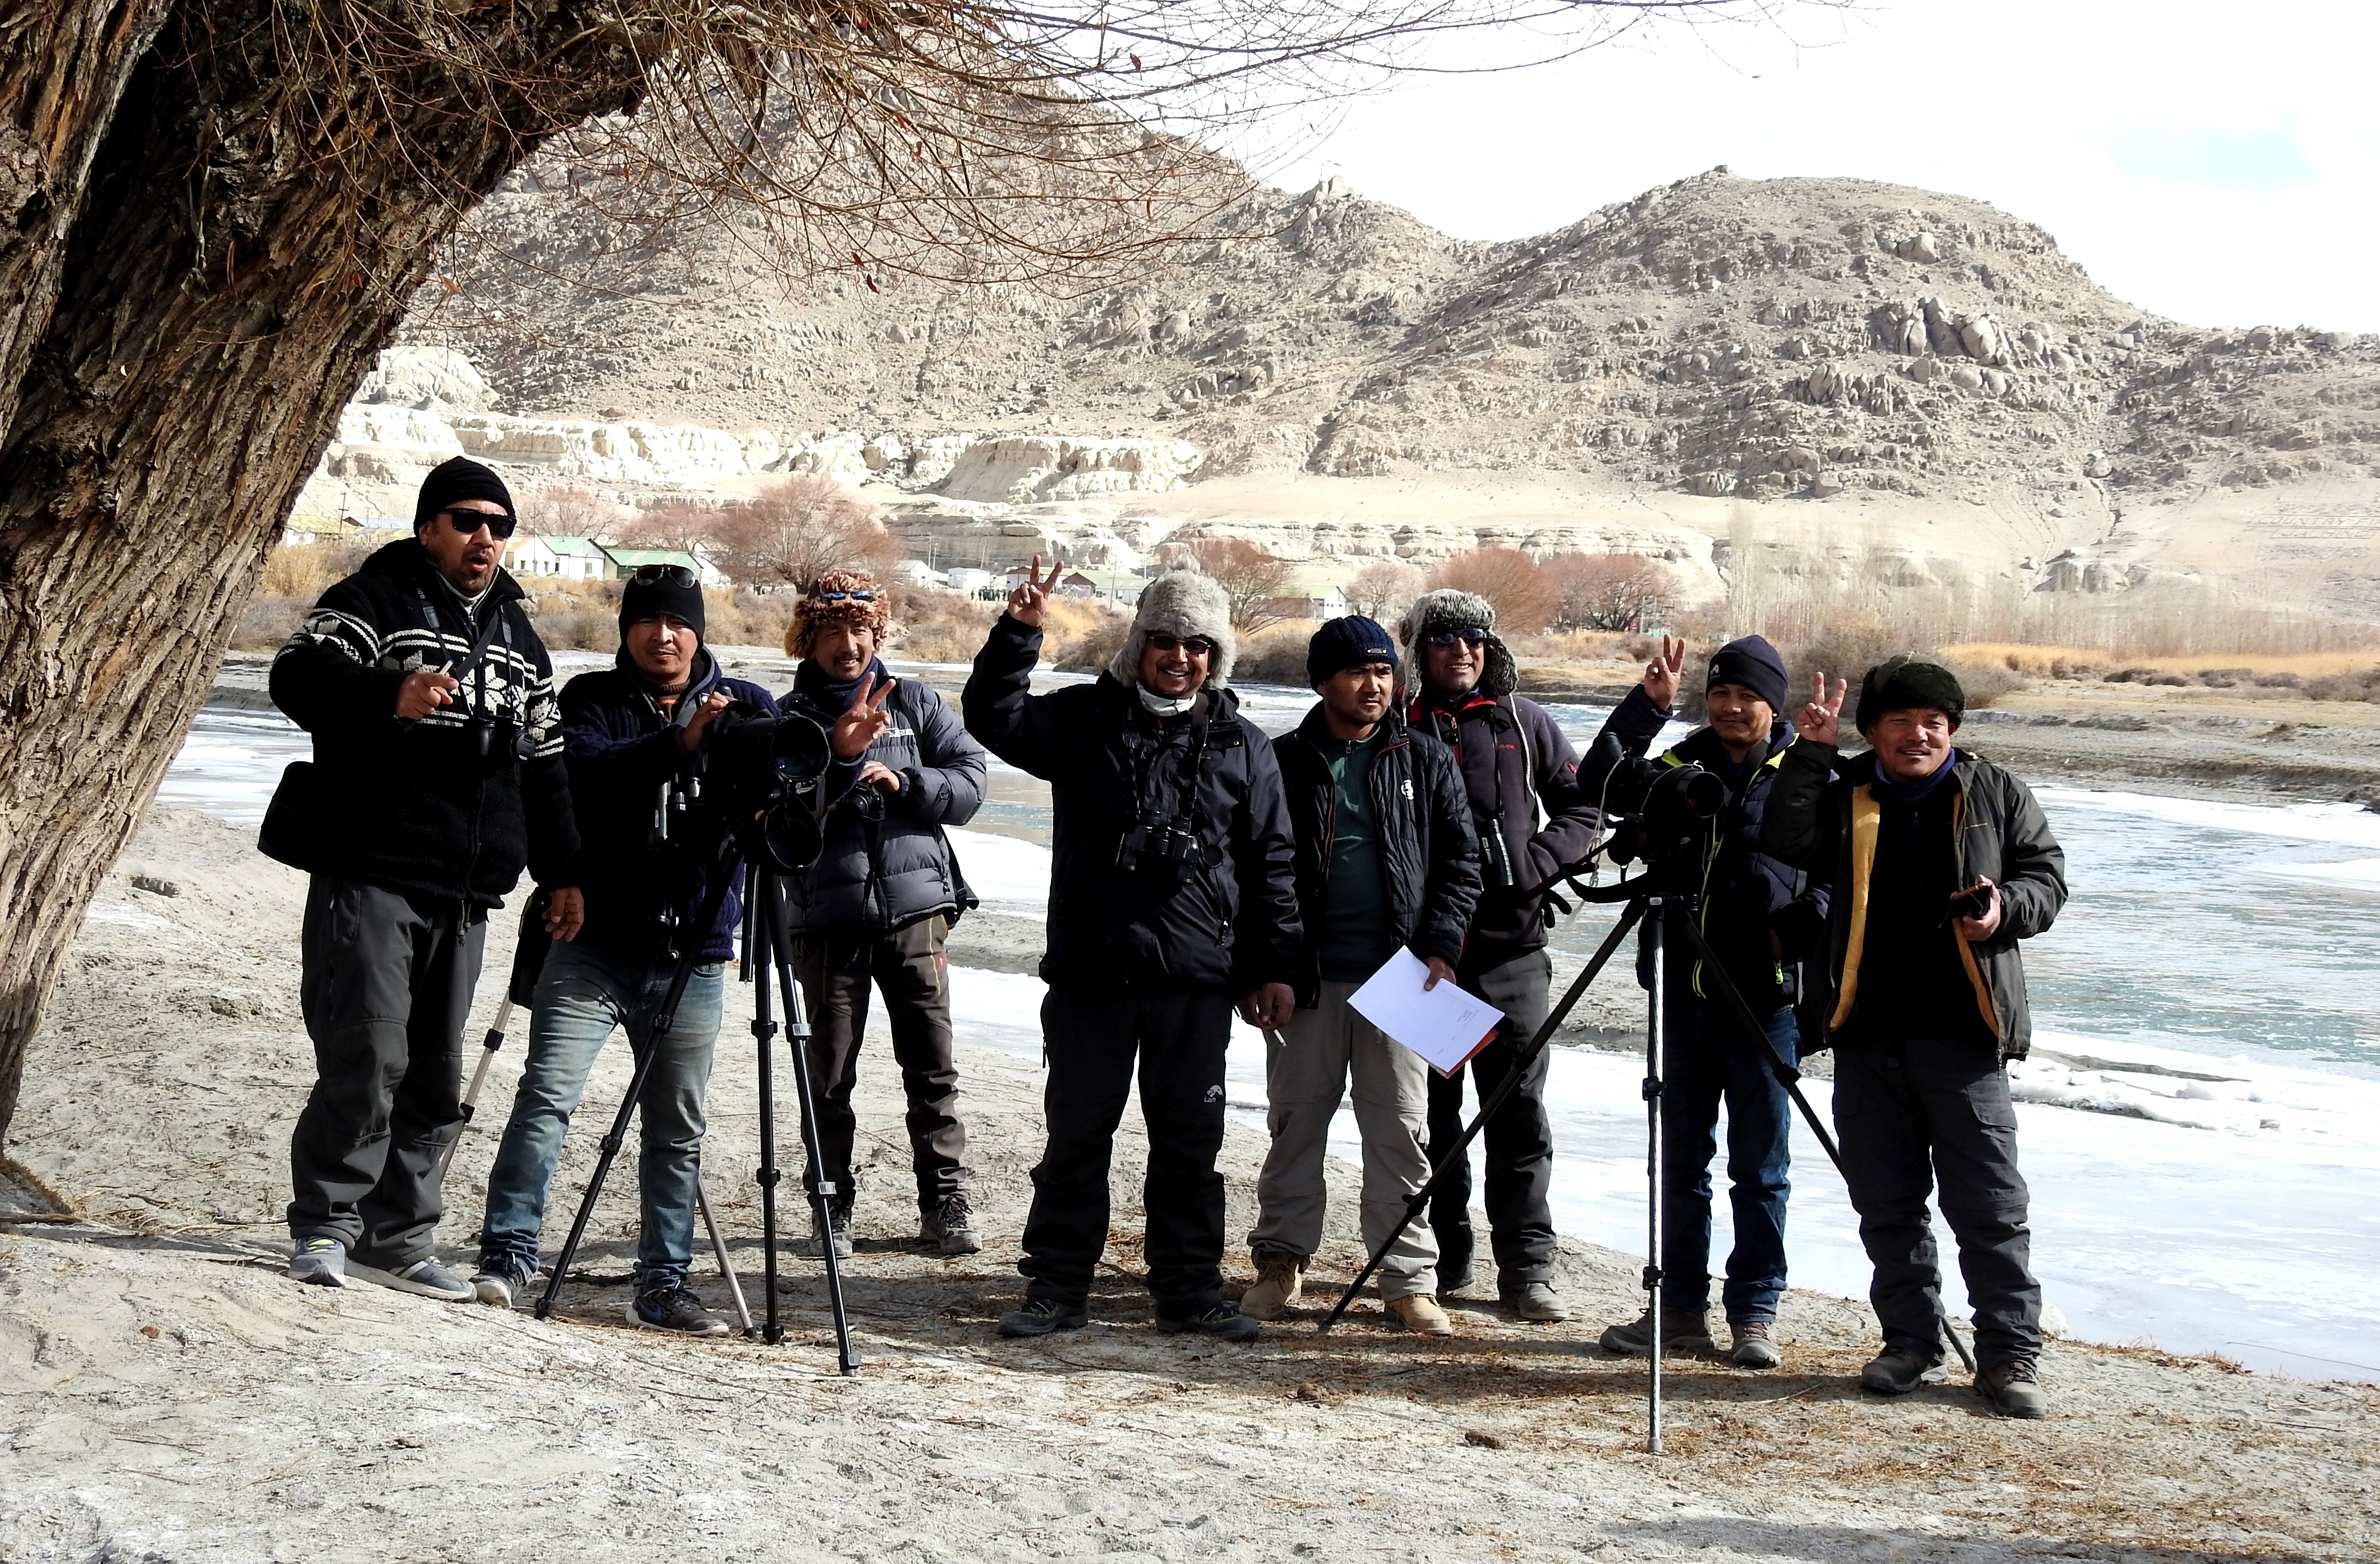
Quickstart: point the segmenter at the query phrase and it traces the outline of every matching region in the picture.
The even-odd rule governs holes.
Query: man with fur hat
[[[1727,1353],[1740,1366],[1768,1369],[1780,1362],[1774,1320],[1787,1282],[1784,1224],[1789,1190],[1791,1104],[1774,1061],[1796,1061],[1798,973],[1823,948],[1828,904],[1825,890],[1760,848],[1763,821],[1792,734],[1783,716],[1789,680],[1783,659],[1763,637],[1748,635],[1714,652],[1706,671],[1706,723],[1665,752],[1668,765],[1696,765],[1721,780],[1726,794],[1707,862],[1695,867],[1703,896],[1698,920],[1724,976],[1765,1025],[1765,1037],[1748,1034],[1699,961],[1670,960],[1662,1000],[1667,1047],[1663,1117],[1663,1254],[1659,1327],[1664,1350],[1713,1350],[1708,1320],[1713,1158],[1722,1101],[1728,1121],[1728,1170],[1734,1242],[1720,1301],[1732,1335]],[[1662,652],[1605,724],[1586,760],[1590,786],[1621,758],[1639,758],[1670,717],[1686,649],[1664,636]],[[1606,1329],[1601,1343],[1608,1351],[1641,1354],[1651,1351],[1654,1320],[1649,1316]]]
[[[700,584],[686,565],[640,567],[623,588],[615,667],[577,675],[562,691],[563,732],[574,798],[586,841],[586,926],[577,940],[550,952],[537,981],[526,1061],[489,1181],[479,1267],[471,1281],[482,1302],[511,1307],[534,1281],[543,1217],[564,1140],[600,1049],[622,1029],[636,1054],[656,1057],[640,1099],[640,1232],[626,1315],[638,1327],[709,1337],[728,1330],[686,1284],[691,1262],[707,1093],[723,1008],[723,974],[740,918],[737,862],[720,863],[714,848],[726,824],[710,818],[699,786],[713,723],[733,702],[772,715],[776,705],[760,686],[726,676],[703,643],[706,617]],[[691,951],[697,963],[667,1031],[653,1028],[679,961]],[[718,875],[730,888],[709,924],[697,923]]]
[[[827,572],[796,604],[783,641],[787,654],[801,660],[784,707],[831,727],[856,712],[872,711],[882,721],[864,747],[837,757],[860,764],[855,786],[830,806],[821,854],[803,874],[783,877],[795,972],[802,985],[811,1027],[809,1052],[823,1177],[834,1185],[831,1229],[796,1246],[813,1254],[831,1243],[840,1256],[851,1254],[856,1117],[852,1104],[872,987],[882,997],[905,1096],[921,1243],[944,1255],[975,1254],[982,1245],[969,1201],[944,950],[951,926],[975,902],[943,828],[966,824],[983,802],[988,766],[985,755],[941,697],[919,679],[892,679],[879,655],[889,628],[889,593],[864,571],[838,569]]]
[[[1321,1243],[1326,1208],[1325,1152],[1331,1121],[1353,1077],[1354,1111],[1363,1142],[1362,1235],[1374,1251],[1399,1227],[1409,1197],[1430,1175],[1426,1145],[1429,1068],[1422,1057],[1386,1036],[1348,1004],[1354,992],[1402,946],[1428,964],[1427,987],[1453,982],[1478,889],[1475,840],[1462,781],[1443,746],[1412,734],[1396,705],[1397,657],[1390,633],[1368,617],[1347,616],[1322,624],[1308,644],[1307,678],[1320,698],[1298,729],[1273,743],[1294,824],[1304,951],[1296,1013],[1267,1037],[1268,1125],[1272,1140],[1258,1183],[1259,1218],[1248,1240],[1258,1275],[1241,1301],[1242,1312],[1260,1320],[1279,1317],[1300,1294],[1302,1274]],[[1426,1218],[1414,1220],[1385,1256],[1378,1276],[1385,1314],[1403,1329],[1449,1336],[1451,1322],[1434,1298],[1436,1247]]]
[[[1955,746],[1965,697],[1954,672],[1933,659],[1903,653],[1866,673],[1855,713],[1870,752],[1838,761],[1843,684],[1819,676],[1773,788],[1763,836],[1766,851],[1822,879],[1830,894],[1827,961],[1813,964],[1827,1043],[1837,1049],[1833,1108],[1847,1183],[1875,1271],[1870,1293],[1885,1346],[1860,1376],[1864,1389],[1896,1395],[1945,1378],[1937,1260],[1926,1200],[1933,1183],[1957,1242],[1974,1320],[1978,1393],[2003,1416],[2044,1417],[2047,1403],[2038,1383],[2041,1291],[2029,1267],[2028,1189],[2016,1165],[2016,1122],[2004,1066],[2029,1051],[2030,1020],[2019,941],[2048,929],[2067,897],[2063,855],[2030,790],[2007,770]]]
[[[1088,1292],[1109,1234],[1109,1172],[1113,1136],[1136,1075],[1148,1134],[1145,1254],[1159,1329],[1249,1340],[1260,1328],[1221,1299],[1226,1185],[1216,1167],[1225,1123],[1224,1064],[1233,1000],[1251,1024],[1276,1029],[1293,1012],[1302,952],[1289,813],[1270,743],[1240,711],[1228,683],[1235,651],[1228,599],[1215,581],[1188,569],[1161,575],[1144,590],[1130,632],[1097,683],[1031,694],[1045,606],[1063,564],[1040,576],[1038,557],[978,656],[963,698],[968,730],[1003,760],[1051,783],[1055,829],[1047,948],[1043,962],[1047,1141],[1023,1243],[1026,1301],[1000,1322],[1002,1335],[1036,1336],[1087,1324]]]
[[[314,740],[311,770],[292,767],[269,811],[259,845],[309,874],[300,997],[319,1075],[292,1135],[291,1277],[334,1287],[351,1278],[443,1301],[469,1301],[473,1287],[444,1270],[432,1255],[443,1150],[461,1128],[461,1036],[479,973],[488,916],[528,867],[552,891],[546,924],[565,941],[580,926],[577,849],[550,661],[522,604],[525,593],[499,564],[516,520],[507,488],[494,471],[458,455],[431,470],[419,489],[413,537],[378,549],[356,574],[332,586],[273,659],[272,700]]]
[[[1457,973],[1460,985],[1504,1012],[1497,1037],[1461,1072],[1430,1080],[1432,1147],[1450,1146],[1463,1131],[1464,1073],[1468,1073],[1483,1102],[1499,1087],[1550,1011],[1550,976],[1544,890],[1548,879],[1589,850],[1597,817],[1577,777],[1577,756],[1548,713],[1515,693],[1517,665],[1494,629],[1495,609],[1476,594],[1439,588],[1421,595],[1399,624],[1406,653],[1411,726],[1451,748],[1463,780],[1480,846],[1483,886]],[[1540,1050],[1485,1131],[1484,1205],[1490,1225],[1500,1298],[1524,1319],[1556,1323],[1568,1315],[1552,1287],[1556,1242],[1549,1205],[1553,1146],[1543,1091],[1550,1052]],[[1471,1284],[1474,1246],[1468,1163],[1457,1162],[1441,1180],[1429,1216],[1439,1242],[1439,1292],[1450,1295]]]

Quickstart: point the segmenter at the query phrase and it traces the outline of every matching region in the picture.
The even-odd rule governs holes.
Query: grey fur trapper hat
[[[1130,632],[1109,663],[1108,673],[1126,686],[1136,686],[1141,658],[1150,633],[1162,633],[1184,638],[1200,636],[1217,647],[1204,687],[1225,688],[1235,662],[1236,642],[1232,627],[1230,600],[1221,586],[1212,578],[1191,569],[1176,569],[1157,576],[1142,592]]]
[[[1452,588],[1438,588],[1420,595],[1399,622],[1396,633],[1404,651],[1404,698],[1416,698],[1422,690],[1423,640],[1432,630],[1476,627],[1488,631],[1479,692],[1497,700],[1512,695],[1517,686],[1517,663],[1501,638],[1494,634],[1495,609],[1484,597]]]

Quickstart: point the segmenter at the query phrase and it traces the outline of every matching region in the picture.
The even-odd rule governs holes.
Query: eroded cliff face
[[[1885,557],[1912,584],[1985,579],[2044,590],[2113,593],[2179,576],[2251,583],[2263,597],[2336,612],[2380,613],[2380,342],[2315,330],[2204,331],[2149,317],[2100,291],[2043,231],[1972,200],[1853,180],[1743,180],[1716,170],[1608,208],[1560,232],[1503,245],[1460,244],[1333,181],[1301,195],[1253,190],[1175,261],[1132,286],[1087,299],[835,276],[786,285],[722,230],[653,251],[604,233],[599,209],[551,169],[528,171],[484,209],[477,236],[409,329],[421,361],[394,355],[326,464],[322,481],[403,487],[407,450],[447,449],[442,435],[540,482],[595,488],[633,504],[685,495],[732,496],[784,471],[824,470],[875,486],[917,551],[1002,564],[1038,546],[1130,566],[1173,535],[1248,535],[1299,559],[1432,558],[1486,542],[1659,552],[1714,591],[1732,552],[1777,551],[1815,572]]]

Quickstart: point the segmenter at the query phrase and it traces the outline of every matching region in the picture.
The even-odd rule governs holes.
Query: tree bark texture
[[[543,103],[489,105],[483,90],[462,99],[425,49],[412,81],[360,73],[321,28],[370,12],[319,10],[277,0],[0,0],[0,1148],[17,1102],[27,1045],[100,880],[128,839],[206,692],[281,522],[454,224],[556,123],[631,105],[639,76],[634,61],[591,49]],[[486,59],[554,65],[549,43],[585,30],[560,8],[499,6],[449,12]]]

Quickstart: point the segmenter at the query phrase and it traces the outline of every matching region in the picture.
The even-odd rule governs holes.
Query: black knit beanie
[[[1788,698],[1789,677],[1783,660],[1773,646],[1761,636],[1752,635],[1730,641],[1711,655],[1706,689],[1728,683],[1750,689],[1768,705],[1774,714],[1783,715]]]
[[[510,492],[502,479],[489,467],[462,456],[455,456],[436,467],[426,477],[419,493],[414,525],[417,530],[457,502],[467,500],[486,500],[500,503],[507,514],[516,514]]]
[[[640,580],[632,576],[625,586],[619,613],[619,625],[624,637],[629,626],[641,620],[665,615],[680,620],[693,627],[700,640],[705,635],[704,598],[699,584],[692,582],[679,587],[662,580]]]
[[[1895,656],[1867,672],[1863,680],[1855,715],[1856,727],[1864,734],[1888,711],[1915,709],[1933,709],[1945,712],[1954,733],[1962,721],[1965,700],[1963,690],[1955,673],[1944,664],[1922,654],[1906,653]]]
[[[1399,662],[1392,636],[1376,621],[1361,615],[1351,615],[1325,622],[1310,638],[1307,655],[1308,685],[1317,687],[1341,671],[1377,662],[1388,663],[1393,673]]]

